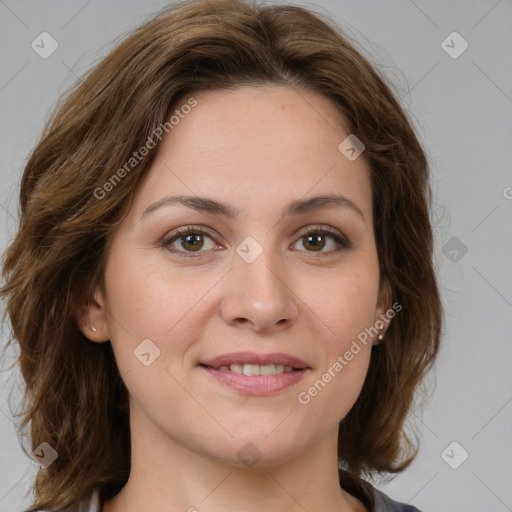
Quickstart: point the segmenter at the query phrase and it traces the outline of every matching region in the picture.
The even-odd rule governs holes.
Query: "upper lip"
[[[283,353],[272,353],[260,354],[253,352],[233,352],[218,356],[212,359],[201,361],[200,364],[214,368],[218,368],[222,366],[229,366],[235,364],[272,365],[270,364],[278,365],[291,366],[297,369],[306,369],[310,366],[302,360],[294,356]]]

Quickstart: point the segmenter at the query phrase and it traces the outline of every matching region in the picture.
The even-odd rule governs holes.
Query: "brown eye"
[[[308,248],[312,248],[313,251],[320,251],[324,248],[326,244],[325,239],[326,235],[318,234],[313,235],[307,235],[302,238],[306,240],[303,243],[304,247]]]
[[[299,241],[302,240],[302,246],[307,249],[307,252],[326,253],[331,253],[350,248],[350,243],[337,232],[327,227],[318,227],[301,233]],[[329,245],[328,241],[329,239],[333,240],[332,246],[333,246],[332,250],[323,250]]]
[[[191,234],[180,237],[184,240],[181,243],[184,249],[190,249],[195,252],[198,251],[203,247],[204,243],[202,239],[202,234]]]
[[[207,244],[205,244],[205,238],[210,239],[213,243],[213,234],[203,228],[199,229],[191,226],[184,228],[180,228],[162,241],[162,246],[172,252],[184,257],[189,257],[189,253],[200,253]]]

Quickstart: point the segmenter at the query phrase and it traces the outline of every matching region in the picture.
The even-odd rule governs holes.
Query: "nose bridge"
[[[267,235],[265,247],[255,237],[262,239],[264,235],[247,237],[237,246],[232,275],[232,284],[229,288],[229,296],[224,298],[223,314],[227,322],[239,321],[244,319],[253,323],[255,327],[262,330],[270,328],[283,320],[293,320],[298,314],[295,296],[291,291],[291,287],[283,270],[284,266],[280,264],[274,248],[269,246],[271,237]]]
[[[279,277],[279,269],[283,266],[278,264],[275,254],[275,250],[271,245],[271,236],[265,238],[265,247],[253,236],[248,236],[236,247],[237,259],[235,265],[239,271],[240,281],[245,288],[249,287],[259,294],[270,295],[282,293],[283,281],[284,276]],[[262,234],[257,237],[261,240],[265,236]],[[272,297],[266,297],[267,300]]]

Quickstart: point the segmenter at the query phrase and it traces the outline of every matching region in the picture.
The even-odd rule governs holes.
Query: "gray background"
[[[510,265],[512,258],[512,175],[509,153],[512,140],[512,0],[451,1],[401,0],[388,1],[320,0],[291,4],[314,7],[331,16],[340,27],[357,40],[372,62],[388,75],[414,123],[430,157],[436,203],[435,215],[436,259],[446,311],[446,324],[440,358],[428,381],[432,394],[424,410],[412,416],[409,425],[416,425],[420,433],[421,451],[412,466],[389,483],[372,482],[396,500],[413,503],[423,511],[512,511],[511,474],[512,379],[510,370],[511,354],[512,283]],[[0,0],[0,32],[2,63],[0,74],[1,143],[0,160],[0,251],[14,235],[17,215],[17,190],[24,163],[59,95],[114,46],[127,31],[170,2],[158,1],[82,0],[45,2]],[[25,495],[38,466],[21,452],[11,412],[19,410],[21,377],[15,372],[1,372],[0,377],[0,511],[19,511],[31,502]],[[31,49],[31,42],[45,30],[58,41],[58,49],[45,60]],[[442,42],[456,30],[470,46],[456,59],[443,50]],[[462,48],[460,39],[447,39],[452,53]],[[4,370],[17,354],[12,352],[12,358],[1,362]],[[470,455],[462,464],[464,450]]]

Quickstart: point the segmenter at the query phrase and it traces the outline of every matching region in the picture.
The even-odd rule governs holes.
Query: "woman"
[[[429,217],[430,193],[427,160],[413,128],[385,82],[348,40],[318,14],[293,6],[260,6],[237,0],[200,0],[176,4],[136,30],[90,72],[60,105],[25,167],[20,190],[21,220],[17,235],[5,254],[2,293],[20,352],[19,365],[26,383],[27,406],[21,428],[31,422],[32,456],[41,466],[34,487],[36,500],[30,510],[104,511],[332,510],[351,511],[419,510],[389,498],[362,477],[404,471],[418,451],[402,430],[419,385],[434,361],[439,348],[442,311],[432,260],[433,240]]]

